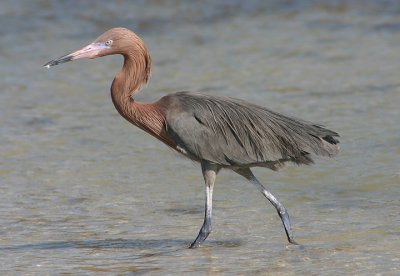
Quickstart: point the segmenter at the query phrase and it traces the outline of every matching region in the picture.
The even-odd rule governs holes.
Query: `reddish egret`
[[[81,58],[94,58],[116,54],[124,55],[124,63],[122,69],[113,80],[111,87],[111,96],[116,109],[125,119],[153,136],[186,157],[200,163],[206,187],[205,214],[203,224],[197,237],[189,248],[195,248],[202,244],[211,232],[212,202],[213,189],[216,177],[221,168],[230,169],[253,183],[275,208],[282,222],[289,242],[295,244],[287,210],[258,180],[251,171],[251,167],[265,167],[275,171],[281,168],[288,162],[308,165],[313,163],[312,154],[331,157],[339,152],[337,133],[319,125],[283,115],[260,106],[237,99],[186,92],[179,92],[167,95],[153,103],[140,103],[132,97],[149,81],[151,66],[151,59],[143,40],[127,28],[113,28],[101,35],[93,42],[81,49],[46,63],[47,68],[62,63]]]

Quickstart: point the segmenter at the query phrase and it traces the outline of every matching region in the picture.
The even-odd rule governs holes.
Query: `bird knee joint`
[[[278,212],[280,216],[284,216],[287,215],[287,210],[283,207],[281,208],[279,208]]]

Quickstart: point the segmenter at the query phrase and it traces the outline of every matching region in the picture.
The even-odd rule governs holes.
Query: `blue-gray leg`
[[[278,214],[281,219],[289,242],[293,244],[297,244],[294,239],[294,236],[292,231],[288,213],[285,207],[278,201],[274,195],[267,190],[265,188],[258,180],[254,175],[250,169],[251,168],[242,168],[233,170],[247,179],[256,186],[259,191],[268,199],[275,208],[277,210]]]
[[[217,174],[220,168],[217,165],[204,161],[201,164],[202,171],[206,187],[205,215],[203,224],[196,239],[190,246],[190,248],[195,248],[201,245],[212,231],[212,226],[211,222],[212,214],[212,199],[213,189],[216,177]]]

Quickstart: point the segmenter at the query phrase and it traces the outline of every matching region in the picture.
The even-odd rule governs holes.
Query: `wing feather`
[[[331,157],[338,152],[338,134],[319,125],[279,114],[257,105],[233,98],[212,96],[197,93],[179,92],[166,96],[170,105],[166,113],[167,132],[180,148],[185,150],[190,158],[197,160],[207,160],[223,166],[247,166],[269,164],[290,161],[300,164],[308,164],[313,162],[310,156],[312,154]]]

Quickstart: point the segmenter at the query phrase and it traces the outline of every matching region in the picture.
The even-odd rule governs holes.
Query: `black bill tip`
[[[43,65],[44,67],[49,68],[52,66],[53,66],[70,61],[73,59],[73,56],[69,55],[66,55],[54,60],[52,60]]]

